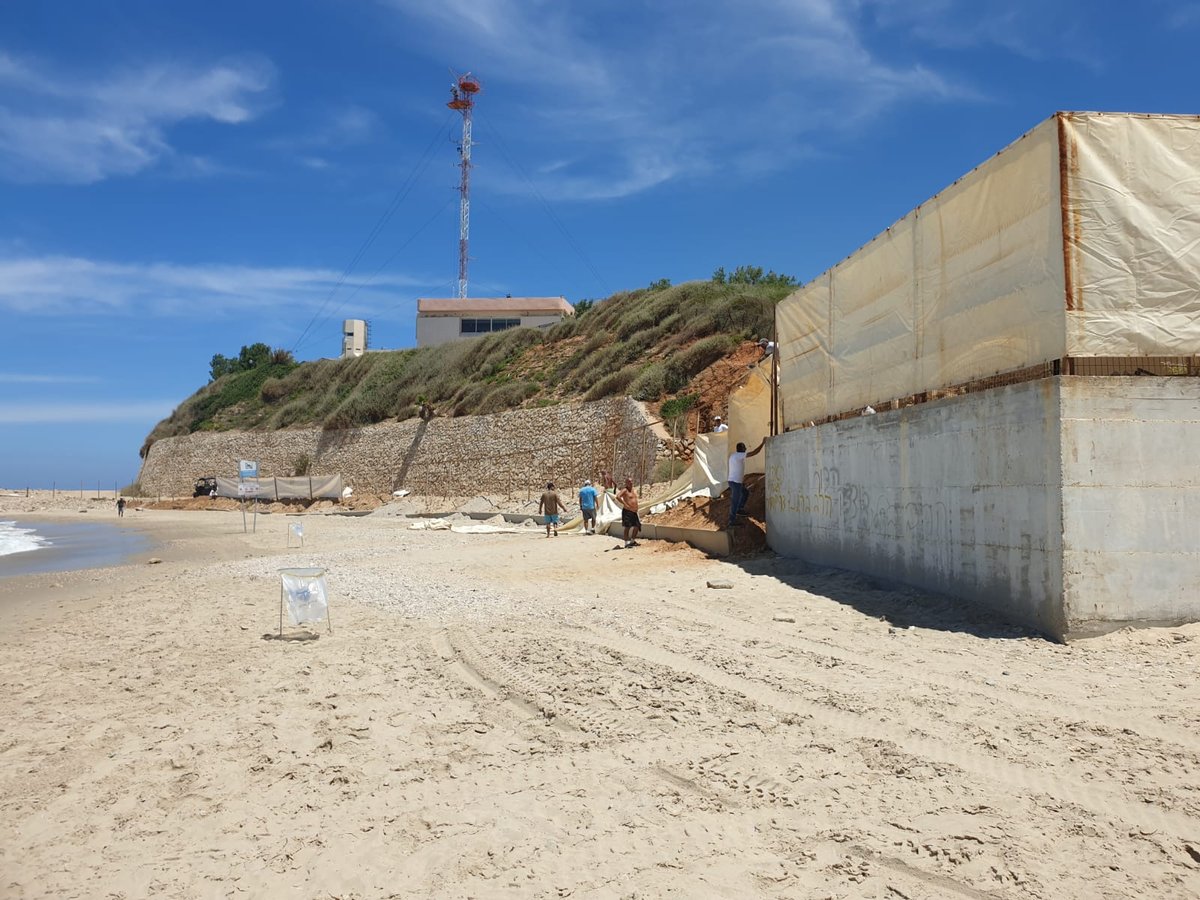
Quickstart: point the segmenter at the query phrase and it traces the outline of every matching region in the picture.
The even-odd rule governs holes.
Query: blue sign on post
[[[239,460],[239,477],[243,479],[248,478],[258,478],[258,465],[257,461],[251,460]]]

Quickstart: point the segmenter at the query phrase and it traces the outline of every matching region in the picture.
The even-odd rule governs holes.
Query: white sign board
[[[240,482],[238,485],[238,494],[240,497],[249,496],[257,496],[260,490],[260,485],[256,482]]]
[[[258,478],[258,465],[257,461],[251,460],[239,460],[239,478]]]

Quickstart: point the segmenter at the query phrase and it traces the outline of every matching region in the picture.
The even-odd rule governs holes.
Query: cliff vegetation
[[[643,289],[618,293],[604,300],[578,302],[575,316],[547,330],[520,328],[438,347],[369,353],[359,358],[296,363],[285,351],[251,353],[250,361],[214,357],[211,381],[186,400],[152,430],[141,449],[143,458],[155,440],[206,430],[271,430],[303,426],[342,429],[433,413],[454,416],[495,413],[525,406],[545,406],[578,399],[590,401],[620,394],[651,402],[686,393],[692,378],[746,340],[772,336],[774,305],[796,287],[793,278],[742,266],[729,276],[719,268],[710,280],[671,285],[665,279]]]

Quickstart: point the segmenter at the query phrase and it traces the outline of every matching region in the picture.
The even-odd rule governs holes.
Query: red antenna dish
[[[468,73],[461,76],[457,76],[452,87],[452,99],[446,104],[450,108],[456,110],[468,110],[472,108],[474,103],[474,95],[481,91],[480,81]]]

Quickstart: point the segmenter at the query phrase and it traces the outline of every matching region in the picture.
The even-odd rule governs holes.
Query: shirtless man
[[[631,479],[627,478],[623,489],[616,495],[616,499],[622,510],[622,523],[626,548],[639,546],[637,539],[641,525],[638,513],[639,501]]]

